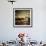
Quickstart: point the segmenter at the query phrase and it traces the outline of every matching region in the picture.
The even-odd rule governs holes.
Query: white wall
[[[3,40],[15,40],[19,32],[24,32],[29,34],[31,38],[31,39],[36,40],[38,41],[43,40],[43,41],[46,40],[46,0],[17,0],[13,5],[9,2],[6,0],[0,0],[0,41]],[[33,27],[31,28],[14,28],[13,25],[13,8],[33,8]]]

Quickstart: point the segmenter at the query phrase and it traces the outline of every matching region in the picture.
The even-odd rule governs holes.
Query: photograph
[[[31,27],[32,25],[32,8],[14,8],[13,11],[13,15],[14,13],[13,18],[13,24],[15,28],[16,26],[19,27],[25,27],[23,26],[27,27]]]
[[[46,46],[46,0],[0,0],[0,46]]]

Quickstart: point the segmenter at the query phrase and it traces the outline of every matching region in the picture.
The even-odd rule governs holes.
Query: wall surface
[[[32,40],[42,41],[41,40],[45,41],[46,39],[46,0],[17,0],[13,5],[9,2],[6,0],[0,0],[0,41],[5,40],[5,41],[10,40],[15,40],[16,39],[19,32],[24,32],[28,34],[29,36],[29,38],[30,36]],[[13,8],[33,8],[33,27],[31,28],[14,28],[13,25]]]

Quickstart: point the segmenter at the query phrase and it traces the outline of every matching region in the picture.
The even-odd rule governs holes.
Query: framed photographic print
[[[32,27],[32,8],[13,8],[13,26],[16,27]]]

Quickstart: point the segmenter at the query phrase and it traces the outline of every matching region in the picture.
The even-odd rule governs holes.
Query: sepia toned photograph
[[[14,8],[13,11],[14,15],[13,19],[14,23],[14,27],[19,26],[19,27],[22,26],[20,27],[27,26],[25,27],[29,26],[32,26],[32,8]]]

